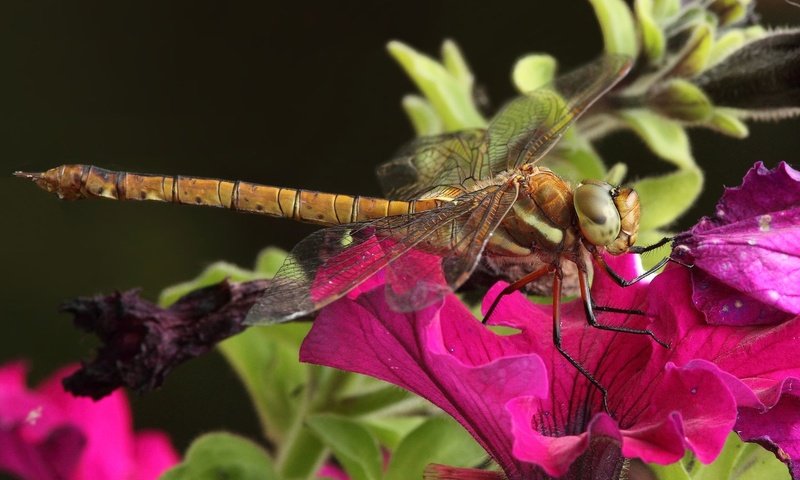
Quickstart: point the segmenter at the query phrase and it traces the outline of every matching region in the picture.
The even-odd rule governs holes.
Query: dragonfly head
[[[578,218],[578,225],[582,235],[591,244],[605,247],[608,252],[616,255],[626,252],[635,242],[638,230],[640,212],[638,195],[633,189],[615,187],[605,182],[594,180],[588,180],[581,183],[575,190],[573,194],[574,207]]]

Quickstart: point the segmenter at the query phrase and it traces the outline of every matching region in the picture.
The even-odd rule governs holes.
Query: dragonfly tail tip
[[[36,173],[20,171],[16,171],[12,173],[14,176],[23,178],[27,178],[35,181],[36,180],[42,177],[42,173]]]

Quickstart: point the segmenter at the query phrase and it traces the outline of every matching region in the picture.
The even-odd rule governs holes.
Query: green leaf
[[[734,480],[757,480],[768,479],[772,480],[791,479],[786,465],[775,458],[775,455],[755,443],[743,443],[736,433],[731,433],[728,437],[721,453],[711,464],[705,465],[700,462],[690,453],[677,463],[667,466],[649,465],[660,480],[715,480],[719,479]]]
[[[786,480],[790,480],[791,476],[786,465],[777,459],[774,454],[754,443],[745,443],[741,448],[741,452],[733,466],[731,478],[738,480],[760,480],[765,479]],[[737,437],[735,441],[740,441]]]
[[[701,89],[692,83],[684,79],[677,78],[660,85],[648,96],[647,101],[648,106],[665,116],[676,120],[695,123],[701,123],[713,117],[713,104]]]
[[[283,264],[287,256],[287,252],[277,247],[266,247],[257,256],[254,268],[255,272],[270,278],[276,274],[278,270]]]
[[[481,128],[486,126],[486,121],[479,112],[473,101],[471,88],[464,84],[463,74],[458,73],[458,78],[442,64],[398,41],[391,41],[387,46],[390,53],[404,69],[423,93],[436,113],[442,120],[446,131],[455,131],[470,128]],[[451,68],[455,68],[453,58],[449,58]]]
[[[753,0],[715,0],[710,3],[708,8],[718,16],[720,26],[726,26],[737,22],[743,19],[746,15],[748,10],[748,6]]]
[[[653,0],[653,15],[659,20],[665,20],[677,15],[681,7],[681,0]]]
[[[731,29],[723,34],[715,40],[710,52],[706,68],[708,69],[721,62],[732,53],[742,47],[746,41],[745,32],[741,29]]]
[[[604,40],[605,51],[610,54],[621,54],[636,58],[638,51],[637,34],[634,25],[633,17],[629,8],[623,0],[589,0],[593,7],[601,28]]]
[[[649,466],[659,480],[693,480],[684,465],[684,461],[680,461],[669,465],[650,464]]]
[[[280,478],[295,480],[311,480],[317,478],[316,473],[322,466],[328,455],[328,450],[314,433],[305,425],[298,423],[297,429],[293,431],[290,439],[280,445],[280,451],[276,463],[276,468],[279,472]]]
[[[403,438],[426,421],[428,417],[418,415],[414,416],[384,417],[386,416],[370,417],[359,420],[359,423],[369,430],[378,440],[384,446],[391,451],[395,450]]]
[[[580,139],[569,140],[565,137],[554,150],[546,158],[543,164],[554,171],[562,177],[574,182],[579,182],[588,179],[599,179],[604,177],[606,173],[605,165],[599,155],[595,152],[590,143]]]
[[[389,480],[405,480],[422,478],[424,467],[430,463],[437,463],[456,466],[471,467],[479,464],[487,458],[487,454],[467,432],[454,420],[448,417],[433,417],[405,437],[393,454],[384,479]]]
[[[739,139],[746,138],[749,134],[749,130],[746,124],[737,118],[735,110],[720,108],[716,108],[711,118],[704,125],[723,134]]]
[[[682,168],[695,168],[695,162],[692,156],[689,140],[683,127],[675,121],[666,118],[646,109],[629,109],[618,112],[622,119],[626,121],[627,125],[635,131],[655,154],[664,159],[669,161]]]
[[[358,416],[373,413],[409,399],[411,395],[404,390],[396,388],[395,386],[383,384],[382,388],[359,395],[338,399],[335,404],[330,406],[332,412],[349,416]]]
[[[621,185],[624,181],[625,177],[627,176],[628,168],[625,163],[617,162],[609,168],[604,178],[604,181],[612,185]]]
[[[289,323],[264,327],[253,327],[219,344],[220,350],[242,381],[249,394],[262,425],[266,437],[278,444],[287,436],[295,421],[301,401],[299,399],[303,385],[307,382],[309,366],[300,363],[297,358],[300,344],[311,325],[300,323]]]
[[[648,58],[651,64],[659,64],[663,58],[666,48],[666,41],[664,32],[658,24],[654,14],[654,9],[653,0],[635,0],[634,7],[642,40],[643,51]]]
[[[636,182],[631,186],[639,193],[641,208],[641,215],[640,230],[645,231],[662,227],[670,224],[691,207],[701,192],[703,183],[703,174],[697,167],[683,169],[660,176],[646,178]]]
[[[368,430],[353,420],[339,416],[326,414],[310,416],[307,421],[308,425],[321,441],[331,449],[339,462],[352,480],[379,480],[382,475],[382,455],[376,440]]]
[[[164,473],[159,479],[164,480],[278,480],[279,478],[275,472],[271,458],[260,446],[249,440],[229,433],[210,433],[199,437],[191,444],[182,462]]]
[[[443,42],[441,50],[442,60],[444,66],[449,73],[465,88],[471,92],[474,85],[474,77],[461,51],[453,40],[448,39]]]
[[[704,70],[708,64],[714,42],[715,28],[710,22],[701,22],[694,28],[690,37],[681,51],[677,56],[677,60],[671,70],[671,74],[679,77],[692,77],[698,74]]]
[[[753,25],[745,28],[734,28],[726,29],[722,34],[715,38],[710,50],[708,56],[704,70],[709,70],[726,59],[732,54],[749,43],[764,37],[768,32],[760,25]]]
[[[195,279],[165,288],[160,294],[158,302],[161,306],[169,306],[183,296],[195,290],[218,283],[226,279],[233,281],[244,281],[253,280],[267,277],[265,275],[256,273],[242,268],[230,263],[220,261],[212,264],[202,271]]]
[[[522,93],[530,92],[551,82],[554,78],[557,67],[557,62],[554,57],[546,54],[530,54],[523,57],[517,61],[512,70],[512,80],[518,91]]]
[[[410,120],[417,136],[435,135],[441,133],[443,129],[441,120],[428,102],[422,97],[415,95],[407,95],[403,97],[402,104],[403,108]]]

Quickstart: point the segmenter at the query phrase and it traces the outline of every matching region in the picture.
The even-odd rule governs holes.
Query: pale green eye
[[[580,230],[585,238],[592,244],[602,246],[610,244],[617,238],[621,228],[621,223],[619,213],[611,195],[612,186],[601,182],[582,183],[575,189],[573,197],[574,206],[578,216]]]

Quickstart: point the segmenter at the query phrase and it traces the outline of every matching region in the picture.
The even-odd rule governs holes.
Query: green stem
[[[309,372],[309,379],[292,423],[279,447],[276,458],[276,469],[280,474],[281,478],[289,480],[300,479],[309,480],[315,478],[316,473],[328,455],[328,451],[324,446],[308,429],[305,424],[307,418],[312,409],[312,401],[317,390],[317,377],[319,372],[319,368],[311,368]]]

